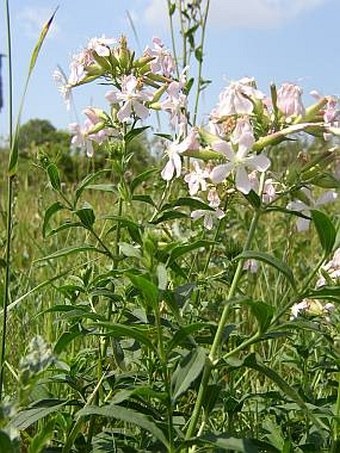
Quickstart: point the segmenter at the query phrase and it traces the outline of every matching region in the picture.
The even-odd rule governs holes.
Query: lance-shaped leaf
[[[328,216],[324,213],[318,210],[311,210],[312,218],[318,234],[321,245],[324,251],[325,255],[327,255],[332,251],[336,238],[336,230],[332,222]]]
[[[181,394],[187,391],[194,380],[199,376],[203,369],[205,364],[206,358],[206,354],[203,348],[196,348],[188,353],[182,360],[179,364],[175,371],[173,375],[171,384],[173,393],[172,397],[174,402]]]

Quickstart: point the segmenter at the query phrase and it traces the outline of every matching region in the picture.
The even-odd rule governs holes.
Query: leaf
[[[78,325],[76,325],[71,328],[71,330],[64,331],[58,339],[54,347],[54,353],[58,355],[65,350],[68,345],[76,338],[83,335],[84,332],[82,331]]]
[[[275,312],[274,307],[262,301],[250,300],[245,300],[243,303],[247,305],[250,309],[253,315],[255,316],[258,323],[260,332],[262,333],[266,331],[269,326]]]
[[[59,173],[57,166],[53,163],[50,163],[47,167],[47,169],[46,169],[52,188],[59,192],[61,189],[61,183]]]
[[[177,367],[172,377],[171,384],[173,391],[172,397],[174,402],[182,394],[187,391],[191,384],[201,373],[204,367],[206,360],[206,354],[204,349],[200,348],[196,348],[188,353],[182,360]]]
[[[69,401],[54,400],[43,400],[40,402],[35,403],[34,407],[20,412],[10,421],[10,426],[15,428],[19,430],[24,430],[39,420],[57,411],[66,405]]]
[[[12,145],[10,150],[8,166],[8,172],[9,176],[13,176],[16,173],[19,154],[19,145],[20,127],[21,117],[23,109],[24,103],[28,88],[30,79],[36,64],[38,56],[40,52],[43,43],[46,37],[50,27],[53,21],[58,8],[56,8],[54,12],[50,18],[47,22],[43,27],[35,47],[34,48],[32,53],[28,72],[25,84],[24,91],[19,107],[17,119],[14,136],[12,141]]]
[[[327,256],[332,251],[336,238],[336,230],[332,222],[328,216],[324,213],[320,211],[316,210],[311,210],[312,219],[316,228],[322,248]]]
[[[170,210],[172,211],[167,211],[163,214],[158,217],[149,223],[157,225],[158,224],[166,221],[178,219],[183,218],[188,218],[188,214],[184,213],[185,212]]]
[[[98,172],[87,175],[79,184],[75,192],[75,204],[76,204],[80,197],[82,193],[89,184],[95,179],[99,176],[103,174],[104,173],[106,173],[110,170],[105,169],[98,171]]]
[[[143,202],[151,205],[151,206],[155,207],[155,204],[150,195],[133,195],[132,200],[135,201]]]
[[[190,244],[182,245],[180,245],[175,247],[171,250],[169,260],[169,264],[170,264],[178,258],[194,250],[201,248],[205,248],[214,245],[215,243],[214,241],[204,240],[199,240]]]
[[[158,290],[157,286],[145,277],[128,273],[127,275],[130,280],[135,287],[140,291],[147,303],[148,302],[150,306],[155,307],[158,302]]]
[[[133,140],[135,138],[140,135],[146,130],[151,127],[149,126],[143,126],[145,127],[135,128],[131,130],[124,136],[124,140],[126,144],[127,144]]]
[[[194,333],[200,330],[205,329],[210,327],[210,324],[205,322],[199,322],[191,324],[187,326],[181,327],[175,334],[168,344],[168,350],[169,352],[178,345],[181,345],[185,339],[186,339]]]
[[[140,249],[128,243],[124,242],[120,242],[119,245],[119,247],[120,253],[128,257],[133,257],[139,259],[140,259],[142,258],[142,254]]]
[[[9,436],[6,432],[2,431],[0,431],[0,453],[15,453],[18,451],[14,447]]]
[[[46,261],[48,260],[57,259],[71,254],[87,252],[94,252],[103,254],[107,253],[95,247],[90,245],[84,245],[82,246],[74,246],[76,247],[71,246],[57,251],[47,256],[38,259],[36,262]]]
[[[46,210],[44,218],[42,230],[44,238],[45,236],[46,238],[46,232],[49,225],[50,219],[58,212],[62,210],[67,209],[63,204],[59,202],[55,202]]]
[[[75,211],[75,213],[79,218],[84,226],[91,229],[95,221],[95,215],[92,207],[87,203],[86,202],[82,208]]]
[[[224,435],[220,435],[216,436],[212,434],[207,435],[202,437],[198,437],[193,443],[207,444],[215,447],[222,450],[245,453],[258,453],[258,450],[251,440],[242,438],[236,438],[232,436]]]
[[[340,285],[336,285],[338,286],[324,286],[320,288],[312,290],[308,290],[302,297],[301,295],[301,299],[306,298],[322,300],[330,300],[335,302],[340,303]]]
[[[294,289],[296,289],[296,283],[292,271],[289,266],[280,260],[273,256],[266,253],[255,251],[245,251],[240,254],[233,259],[237,260],[244,259],[242,260],[253,259],[262,261],[274,267],[283,274],[284,274],[287,279]]]
[[[187,197],[182,197],[175,201],[164,205],[162,209],[162,211],[168,210],[169,208],[181,206],[186,206],[191,208],[195,210],[201,210],[214,211],[214,208],[213,208],[207,204],[202,201],[198,199]]]
[[[158,289],[164,291],[167,289],[168,279],[167,271],[166,267],[163,263],[159,263],[157,267],[158,288]]]
[[[131,193],[132,193],[137,189],[139,185],[146,181],[148,179],[158,171],[158,168],[152,168],[145,171],[138,175],[131,181],[130,186]]]
[[[133,424],[138,426],[144,429],[150,433],[164,445],[168,450],[169,446],[168,441],[161,430],[150,416],[140,413],[135,410],[112,404],[100,407],[96,406],[89,406],[82,409],[76,414],[77,418],[92,415],[96,415],[104,417],[113,418],[124,422]]]
[[[99,322],[88,327],[90,328],[95,328],[102,327],[106,329],[107,331],[106,335],[117,337],[127,337],[132,338],[139,342],[140,344],[144,344],[146,346],[150,349],[155,350],[154,346],[147,336],[149,328],[147,327],[128,326],[123,324],[118,324],[106,322]]]
[[[245,358],[243,362],[244,366],[251,368],[259,372],[267,377],[271,380],[288,396],[302,409],[314,424],[318,427],[322,429],[327,429],[323,423],[312,414],[305,403],[302,399],[298,392],[292,387],[288,384],[286,380],[280,376],[277,372],[266,366],[260,361],[259,357],[256,353],[252,353]]]
[[[251,205],[255,208],[259,208],[261,205],[261,200],[254,190],[251,190],[248,194],[244,195],[244,196]]]

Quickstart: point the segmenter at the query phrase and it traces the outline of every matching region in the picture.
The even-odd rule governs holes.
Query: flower
[[[274,201],[276,197],[276,192],[275,185],[276,183],[270,178],[269,178],[265,180],[262,193],[262,199],[263,203],[270,203]],[[257,171],[255,170],[248,175],[251,184],[252,190],[254,190],[258,195],[259,193],[259,188],[260,184],[259,181],[257,177]]]
[[[87,50],[94,51],[100,56],[105,57],[110,55],[111,51],[110,47],[111,45],[116,43],[116,40],[113,38],[106,38],[104,34],[101,38],[94,37],[90,39],[87,46]]]
[[[301,115],[304,115],[305,111],[302,101],[302,95],[303,91],[302,88],[297,85],[290,83],[283,83],[281,87],[277,90],[277,106],[279,110],[281,110],[286,117]]]
[[[243,270],[246,270],[253,274],[258,272],[259,266],[259,265],[257,261],[253,259],[249,259],[245,261],[243,266]]]
[[[178,81],[175,80],[170,83],[166,91],[167,97],[160,105],[162,110],[167,111],[170,115],[170,123],[173,128],[180,128],[179,134],[183,133],[186,127],[187,123],[187,118],[185,113],[187,106],[187,96],[183,93],[183,89],[185,85],[186,81],[186,72],[188,68],[186,67],[182,72]]]
[[[156,73],[161,73],[165,76],[169,78],[175,69],[175,63],[171,54],[169,50],[164,48],[164,45],[159,37],[154,37],[152,41],[154,45],[154,48],[147,47],[144,52],[145,55],[154,58],[150,63],[151,72]]]
[[[336,281],[340,279],[340,248],[338,248],[334,253],[333,258],[327,263],[322,267],[323,271],[327,273],[330,280]],[[317,287],[323,286],[327,283],[326,278],[322,275],[318,280],[316,284]]]
[[[196,210],[191,213],[191,217],[194,221],[200,218],[204,217],[204,227],[210,231],[213,227],[213,222],[214,218],[221,219],[226,215],[219,207],[221,201],[215,187],[209,190],[207,198],[209,202],[209,206],[215,210]]]
[[[291,308],[291,315],[290,319],[292,320],[297,318],[300,316],[304,316],[311,317],[327,315],[335,309],[335,307],[332,303],[328,303],[323,306],[318,300],[310,299],[303,299],[300,303],[294,304]],[[327,316],[325,320],[330,321],[329,317]]]
[[[212,116],[216,119],[229,115],[240,114],[251,114],[254,107],[252,99],[264,99],[264,95],[258,90],[254,88],[254,79],[245,77],[238,81],[231,82],[219,95],[219,101],[212,113]]]
[[[67,110],[71,110],[70,109],[72,98],[72,87],[68,82],[68,81],[63,71],[59,68],[54,71],[53,76],[52,76],[58,87],[58,90],[62,96],[66,105]]]
[[[212,148],[217,151],[226,156],[229,161],[228,163],[219,165],[212,170],[211,175],[211,180],[215,183],[223,182],[233,170],[235,173],[235,184],[237,189],[244,194],[248,194],[252,187],[246,169],[248,167],[263,172],[269,168],[270,164],[270,160],[262,154],[248,156],[248,153],[255,140],[252,132],[252,128],[247,118],[240,118],[231,137],[231,142],[237,145],[238,149],[236,153],[233,150],[232,146],[228,143],[222,140],[218,140],[212,144]]]
[[[209,171],[206,169],[202,169],[197,161],[193,161],[192,165],[193,165],[194,168],[190,173],[186,175],[184,179],[186,183],[188,183],[189,188],[189,192],[191,196],[196,195],[200,188],[203,192],[207,190],[207,186],[206,179],[209,178]]]
[[[128,121],[131,117],[132,114],[143,120],[146,119],[149,114],[149,109],[143,104],[152,98],[151,94],[140,89],[139,82],[135,76],[131,75],[123,77],[120,91],[108,91],[105,96],[108,101],[112,103],[123,103],[117,114],[119,121],[124,122]]]
[[[83,112],[87,117],[82,128],[78,123],[71,123],[69,126],[70,131],[73,136],[71,140],[71,146],[75,148],[80,148],[85,149],[88,157],[92,157],[94,152],[93,146],[93,142],[100,144],[104,142],[108,135],[109,131],[105,128],[105,124],[103,120],[100,116],[100,111],[92,107],[87,107]]]
[[[296,199],[287,204],[287,209],[295,211],[300,212],[306,216],[310,216],[310,209],[316,209],[325,204],[335,201],[337,198],[337,194],[333,191],[328,191],[323,194],[316,200],[313,198],[311,190],[307,188],[302,188],[301,191],[307,201],[305,202],[299,199]],[[308,230],[310,219],[306,218],[299,217],[296,223],[298,233]]]

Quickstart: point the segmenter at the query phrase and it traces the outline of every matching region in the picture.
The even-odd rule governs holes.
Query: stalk
[[[4,378],[4,368],[6,348],[7,313],[7,309],[9,301],[9,288],[11,272],[11,248],[13,208],[13,185],[14,175],[7,175],[7,207],[6,230],[6,246],[5,261],[6,263],[3,298],[3,319],[1,339],[0,372],[0,402],[2,401],[2,397]],[[13,84],[12,61],[11,30],[11,25],[9,4],[9,0],[5,0],[5,10],[7,34],[8,67],[9,98],[8,100],[9,110],[9,149],[12,150],[13,138]]]
[[[196,124],[197,119],[198,109],[199,100],[201,92],[201,83],[203,63],[203,54],[202,55],[198,62],[197,87],[197,89],[195,103],[194,107],[193,126],[197,125]],[[201,37],[200,46],[202,53],[203,53],[204,44],[205,38],[206,27],[208,15],[210,4],[210,0],[207,0],[203,18]]]
[[[223,311],[221,317],[210,352],[206,362],[200,387],[196,402],[185,438],[189,439],[193,436],[196,429],[208,382],[218,354],[223,334],[224,327],[226,323],[229,311],[229,305],[228,303],[235,295],[242,272],[244,260],[240,260],[238,263]],[[253,216],[246,241],[243,248],[243,251],[249,250],[258,222],[261,212],[260,210],[256,210]]]

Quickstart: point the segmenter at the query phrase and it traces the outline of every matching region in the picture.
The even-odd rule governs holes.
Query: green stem
[[[333,422],[333,434],[332,449],[332,453],[336,453],[338,450],[340,442],[339,443],[340,437],[340,385],[340,372],[337,373],[338,380],[338,384],[337,401],[336,401],[334,417]]]
[[[171,2],[172,1],[168,0],[168,11],[170,26],[170,30],[172,45],[173,54],[176,65],[176,72],[178,79],[179,77],[178,59],[177,55],[176,44],[174,30],[173,17],[172,19],[173,14],[171,14]]]
[[[12,229],[13,205],[13,184],[14,176],[7,175],[7,208],[6,231],[6,250],[5,259],[6,265],[3,300],[3,319],[1,339],[0,372],[0,403],[2,400],[4,377],[4,369],[6,349],[7,312],[7,309],[9,301],[9,290],[11,271],[11,251]],[[12,150],[13,138],[13,84],[12,61],[11,38],[11,23],[10,16],[9,1],[5,0],[5,9],[7,32],[8,67],[9,105],[9,149]]]
[[[235,296],[236,292],[242,272],[244,260],[239,260],[233,279],[223,311],[221,317],[210,352],[209,356],[207,359],[195,406],[193,412],[185,438],[189,439],[193,436],[196,429],[205,395],[206,390],[212,370],[215,364],[216,360],[222,340],[224,328],[226,323],[229,312],[229,306],[228,302]],[[244,243],[243,252],[249,249],[258,223],[261,212],[260,210],[256,210],[253,216],[245,244]],[[234,354],[237,351],[233,351]]]
[[[193,126],[197,125],[196,124],[198,111],[198,107],[201,91],[202,74],[203,62],[203,52],[205,37],[207,20],[210,4],[210,0],[207,0],[207,2],[205,8],[202,26],[201,38],[200,47],[202,54],[200,59],[199,60],[198,64],[197,85],[197,89],[195,103],[194,107]]]

